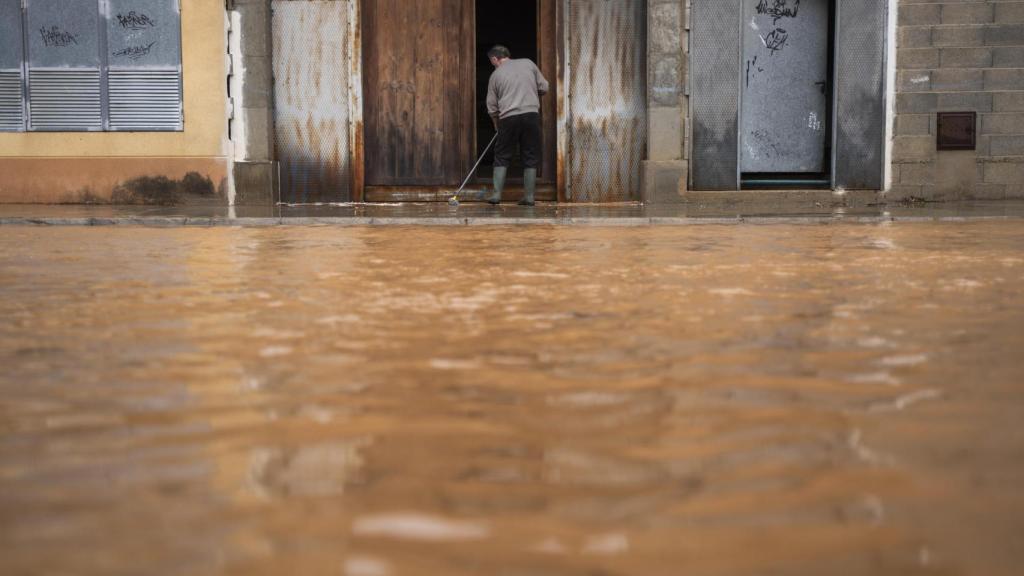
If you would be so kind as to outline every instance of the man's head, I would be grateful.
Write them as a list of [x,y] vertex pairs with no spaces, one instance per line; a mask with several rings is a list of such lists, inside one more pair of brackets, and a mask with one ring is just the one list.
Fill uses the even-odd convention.
[[502,45],[494,45],[488,52],[488,58],[492,65],[496,67],[500,66],[503,60],[510,59],[511,55],[510,50],[506,47]]

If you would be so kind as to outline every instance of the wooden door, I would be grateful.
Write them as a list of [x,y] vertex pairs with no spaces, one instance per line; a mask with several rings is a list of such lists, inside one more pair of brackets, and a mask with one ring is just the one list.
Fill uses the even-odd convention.
[[474,92],[473,87],[473,0],[363,0],[365,163],[365,182],[368,187],[400,187],[455,186],[471,165]]

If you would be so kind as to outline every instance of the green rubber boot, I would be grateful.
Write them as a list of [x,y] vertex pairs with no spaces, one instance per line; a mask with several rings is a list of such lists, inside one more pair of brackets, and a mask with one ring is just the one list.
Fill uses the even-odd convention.
[[519,205],[524,206],[534,206],[535,202],[535,197],[537,173],[537,168],[529,168],[524,170],[524,198],[518,202]]
[[502,192],[504,187],[507,173],[507,167],[494,167],[493,180],[494,189],[492,193],[483,197],[489,204],[496,205],[500,204]]

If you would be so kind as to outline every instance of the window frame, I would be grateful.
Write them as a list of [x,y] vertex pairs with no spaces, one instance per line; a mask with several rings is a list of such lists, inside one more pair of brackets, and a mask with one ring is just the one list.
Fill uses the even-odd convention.
[[[112,63],[110,51],[110,28],[115,17],[113,7],[116,0],[85,0],[86,4],[95,3],[95,11],[98,89],[88,85],[90,66],[33,66],[30,33],[32,3],[59,2],[64,0],[15,0],[20,6],[20,25],[21,33],[20,54],[16,55],[14,61],[20,58],[20,74],[21,122],[4,127],[0,124],[0,133],[61,132],[73,133],[94,132],[183,132],[185,123],[183,70],[183,50],[180,0],[162,0],[173,19],[172,30],[161,37],[171,37],[177,42],[169,64],[150,64]],[[94,97],[99,99],[99,122],[90,122],[90,115],[80,122],[73,107],[77,104],[94,104]],[[55,102],[65,95],[73,108],[68,109]],[[146,30],[133,27],[141,38]],[[113,96],[111,75],[115,76]],[[85,109],[91,116],[94,107]],[[33,122],[37,117],[46,121]],[[34,92],[37,106],[33,107]]]

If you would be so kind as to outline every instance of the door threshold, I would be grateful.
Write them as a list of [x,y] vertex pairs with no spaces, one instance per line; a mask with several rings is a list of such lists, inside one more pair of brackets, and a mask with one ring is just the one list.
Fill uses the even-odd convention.
[[740,183],[742,190],[753,189],[806,189],[827,190],[832,188],[831,180],[827,179],[743,179]]
[[[364,202],[447,202],[452,196],[458,187],[374,186],[365,187]],[[538,184],[534,200],[547,202],[557,200],[556,186],[552,184]],[[512,183],[503,190],[502,200],[506,202],[517,201],[523,197],[524,191],[522,184]],[[489,192],[492,187],[471,183],[459,196],[459,200],[472,201],[477,193],[482,191]]]

